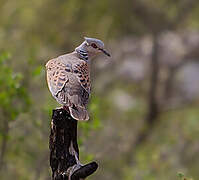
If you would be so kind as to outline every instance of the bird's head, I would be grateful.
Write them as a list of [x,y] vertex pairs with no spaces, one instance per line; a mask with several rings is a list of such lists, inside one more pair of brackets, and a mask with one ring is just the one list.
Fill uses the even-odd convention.
[[104,44],[101,40],[93,38],[84,37],[86,44],[87,48],[87,52],[97,54],[102,52],[106,55],[110,57],[110,54],[105,50],[104,45]]
[[101,53],[103,53],[108,56],[110,57],[110,54],[106,51],[104,47],[104,43],[100,40],[95,38],[92,38],[84,37],[85,41],[78,47],[75,49],[87,52],[89,56],[93,57]]

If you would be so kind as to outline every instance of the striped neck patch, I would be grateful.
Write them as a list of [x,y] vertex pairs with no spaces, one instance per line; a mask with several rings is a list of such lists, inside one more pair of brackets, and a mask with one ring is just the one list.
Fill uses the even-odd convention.
[[76,49],[76,51],[79,55],[81,59],[86,60],[88,60],[88,53],[87,52],[82,50]]

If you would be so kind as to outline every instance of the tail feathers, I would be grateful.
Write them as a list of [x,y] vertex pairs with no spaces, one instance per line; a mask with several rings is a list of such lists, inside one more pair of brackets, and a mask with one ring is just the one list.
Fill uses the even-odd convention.
[[72,108],[74,107],[69,107],[69,110],[72,117],[77,120],[83,121],[87,121],[89,118],[88,112],[87,112],[86,108],[77,106],[76,107]]

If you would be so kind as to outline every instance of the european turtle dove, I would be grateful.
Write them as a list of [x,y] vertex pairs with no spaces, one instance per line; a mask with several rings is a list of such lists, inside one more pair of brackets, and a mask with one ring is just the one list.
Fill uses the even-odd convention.
[[84,37],[85,41],[81,45],[76,48],[74,52],[68,54],[62,55],[56,58],[49,60],[46,65],[47,75],[47,81],[49,89],[53,96],[59,104],[63,105],[64,108],[69,111],[72,117],[77,120],[88,120],[89,116],[86,108],[88,103],[90,92],[90,68],[89,64],[90,60],[100,53],[102,52],[108,56],[110,55],[104,48],[104,43],[100,40],[93,38],[88,38]]

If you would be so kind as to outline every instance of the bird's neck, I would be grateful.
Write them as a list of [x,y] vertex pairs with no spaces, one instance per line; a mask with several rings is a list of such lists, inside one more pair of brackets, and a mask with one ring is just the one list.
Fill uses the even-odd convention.
[[75,51],[78,55],[80,59],[82,59],[86,61],[88,61],[89,57],[88,53],[85,46],[86,46],[86,44],[84,41],[82,44],[75,49]]
[[97,54],[93,53],[87,51],[88,47],[86,46],[88,46],[85,41],[81,44],[81,45],[76,48],[75,51],[78,55],[80,58],[81,59],[85,60],[86,61],[90,60],[96,56],[96,55]]
[[87,52],[80,49],[78,49],[76,48],[75,50],[79,57],[79,58],[84,60],[87,61],[89,60],[89,57]]

